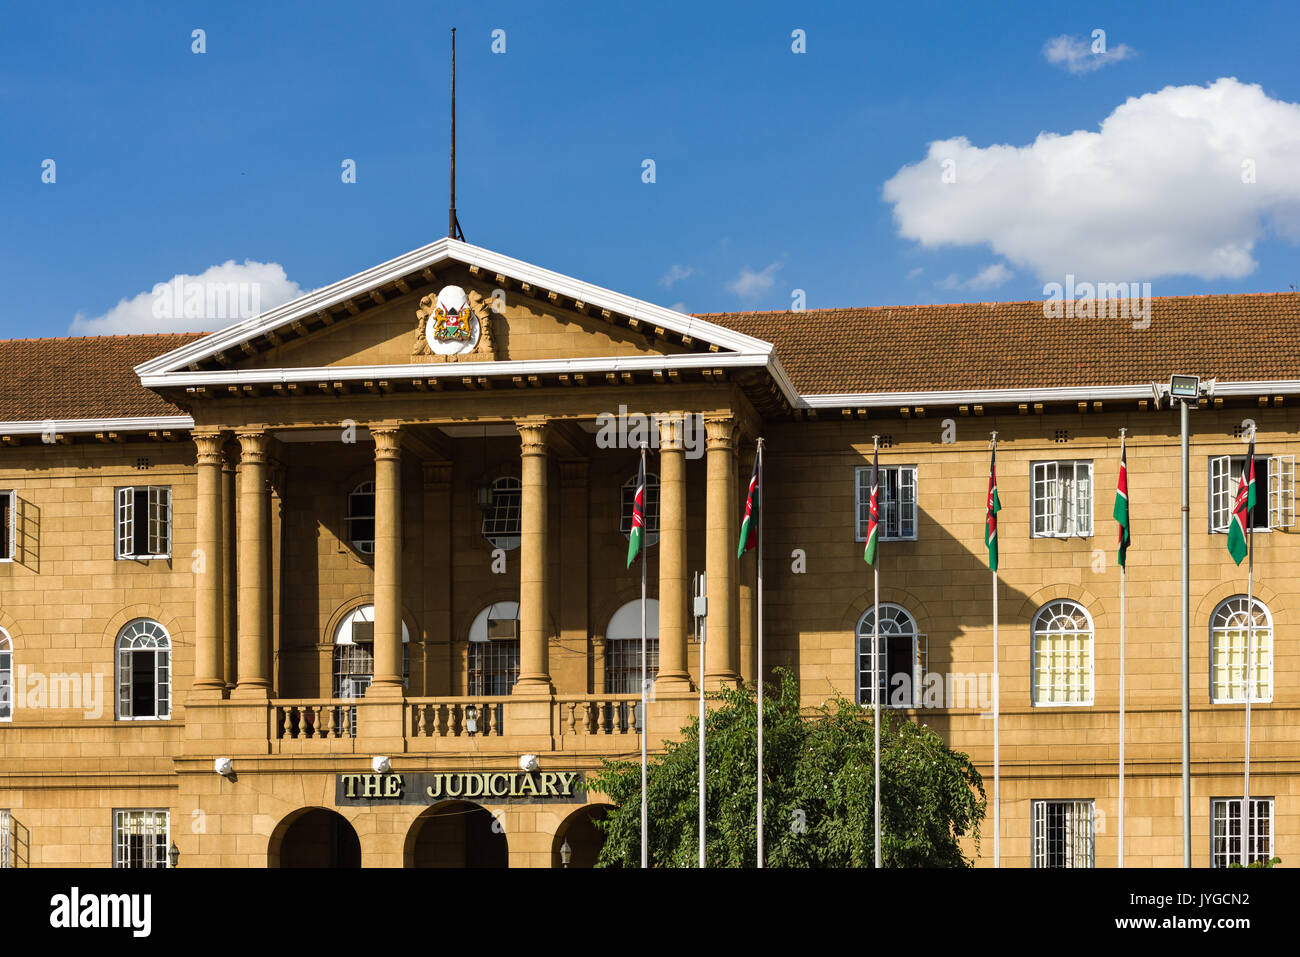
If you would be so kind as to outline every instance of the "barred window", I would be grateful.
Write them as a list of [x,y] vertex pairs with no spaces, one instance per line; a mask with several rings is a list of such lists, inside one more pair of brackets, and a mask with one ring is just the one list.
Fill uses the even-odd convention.
[[1094,801],[1090,800],[1036,800],[1032,802],[1032,848],[1033,868],[1090,868],[1094,866]]
[[[898,466],[882,466],[879,471],[880,488],[878,502],[879,531],[881,540],[915,540],[917,536],[917,467],[912,465]],[[869,525],[871,482],[871,466],[855,468],[855,496],[856,540],[865,542]]]
[[373,481],[367,481],[360,484],[349,494],[346,521],[348,539],[355,550],[362,555],[373,555],[375,534],[375,485]]
[[141,618],[130,622],[120,631],[116,644],[117,653],[118,685],[117,718],[122,719],[165,719],[170,717],[171,685],[171,652],[169,636],[161,624],[154,620]]
[[[1251,701],[1260,702],[1272,701],[1272,661],[1273,629],[1269,609],[1259,599],[1254,599],[1253,616],[1247,613],[1247,595],[1235,595],[1219,603],[1211,617],[1211,700],[1215,703],[1245,703],[1247,646],[1253,648],[1253,672],[1254,694]],[[1253,620],[1253,634],[1250,627]]]
[[[660,518],[660,489],[658,476],[653,473],[647,473],[646,478],[645,509],[645,547],[653,545],[659,540]],[[634,473],[624,484],[622,488],[621,531],[625,538],[630,537],[635,500],[637,477]]]
[[122,487],[116,490],[116,559],[146,560],[170,558],[172,548],[171,491],[169,487],[147,486]]
[[[620,607],[612,617],[606,630],[605,691],[609,694],[639,694],[641,690],[641,601],[635,600]],[[659,635],[659,603],[655,598],[646,601],[646,680],[653,681],[657,674]]]
[[17,524],[17,499],[15,490],[0,490],[0,562],[12,561],[16,554]]
[[496,548],[511,550],[519,547],[521,542],[521,480],[510,475],[494,480],[491,487],[490,503],[483,517],[482,534]]
[[[1243,798],[1212,800],[1211,867],[1227,867],[1235,863],[1242,863],[1241,829],[1241,813]],[[1248,837],[1248,862],[1252,862],[1271,859],[1273,855],[1273,799],[1269,797],[1250,799],[1250,815]]]
[[519,602],[505,601],[496,603],[482,610],[471,625],[469,636],[468,686],[470,695],[492,696],[509,694],[518,679],[520,647],[518,635],[519,617]]
[[[918,649],[918,636],[915,621],[905,609],[893,603],[880,603],[880,653],[878,686],[881,694],[881,704],[898,707],[914,707],[922,669]],[[867,609],[859,621],[857,630],[858,686],[858,704],[873,705],[875,700],[872,693],[874,608]]]
[[169,867],[168,850],[170,844],[169,827],[169,814],[168,810],[151,809],[147,810],[114,810],[114,868],[165,868]]
[[1033,619],[1032,630],[1033,704],[1038,705],[1089,705],[1093,703],[1093,629],[1090,617],[1082,606],[1072,601],[1060,600],[1045,605]]
[[4,629],[0,627],[0,721],[8,721],[12,719],[14,705],[13,670],[13,647],[11,638]]
[[1090,537],[1093,532],[1092,461],[1051,461],[1032,463],[1032,537]]
[[[368,604],[356,608],[346,616],[335,629],[333,659],[333,694],[335,698],[362,698],[374,678],[374,605]],[[403,675],[409,686],[409,630],[403,621],[402,633]]]

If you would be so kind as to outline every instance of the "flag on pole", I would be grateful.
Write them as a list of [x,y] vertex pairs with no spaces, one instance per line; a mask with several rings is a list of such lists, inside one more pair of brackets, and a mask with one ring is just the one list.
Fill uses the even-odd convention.
[[758,536],[758,525],[760,520],[761,490],[761,466],[762,452],[761,447],[756,453],[748,490],[742,522],[737,554],[737,559],[756,547]]
[[864,558],[867,563],[874,566],[876,561],[878,540],[879,508],[879,486],[878,449],[876,449],[873,458],[869,507],[869,515]]
[[636,485],[627,557],[627,565],[629,569],[637,559],[644,545],[646,477],[645,462],[645,453],[643,448],[641,456]]
[[991,570],[996,571],[998,567],[997,513],[1001,508],[997,487],[996,472],[996,446],[994,446],[991,458],[989,483],[987,500],[985,542],[988,549],[989,565]]
[[1229,527],[1227,544],[1229,553],[1238,566],[1248,553],[1247,530],[1256,501],[1256,488],[1254,464],[1254,439],[1252,434],[1247,460],[1242,470]]
[[1118,562],[1121,567],[1125,567],[1127,550],[1131,544],[1131,526],[1130,521],[1126,458],[1126,449],[1122,448],[1120,467],[1113,513],[1114,518],[1118,524]]

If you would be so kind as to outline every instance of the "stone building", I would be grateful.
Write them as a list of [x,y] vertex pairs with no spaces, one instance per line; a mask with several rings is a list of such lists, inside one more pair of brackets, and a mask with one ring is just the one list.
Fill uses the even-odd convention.
[[[1114,866],[1118,838],[1119,582],[1111,508],[1125,429],[1134,537],[1127,573],[1126,865],[1181,865],[1180,450],[1177,416],[1154,401],[1152,384],[1184,372],[1217,380],[1191,416],[1191,730],[1193,863],[1223,864],[1240,851],[1247,620],[1255,621],[1251,853],[1292,858],[1300,849],[1300,665],[1286,639],[1299,615],[1293,469],[1300,362],[1291,348],[1300,302],[1294,294],[1158,298],[1143,322],[1100,302],[1095,316],[1054,317],[1038,302],[688,316],[447,238],[215,333],[0,341],[0,848],[6,866],[165,866],[173,849],[183,866],[562,866],[593,862],[603,804],[581,784],[602,757],[638,754],[640,574],[624,564],[640,442],[650,444],[648,582],[653,698],[646,718],[652,748],[691,719],[698,688],[756,681],[756,554],[735,558],[741,502],[759,436],[764,438],[764,665],[791,667],[810,706],[840,694],[870,704],[871,576],[861,557],[873,436],[885,471],[880,591],[886,702],[934,728],[992,778],[992,586],[983,541],[990,433],[998,432],[1001,854],[1010,866]],[[1255,514],[1254,606],[1222,532],[1253,428],[1261,495]],[[688,601],[693,572],[705,573],[710,604],[703,676]],[[991,864],[990,816],[978,865]]]

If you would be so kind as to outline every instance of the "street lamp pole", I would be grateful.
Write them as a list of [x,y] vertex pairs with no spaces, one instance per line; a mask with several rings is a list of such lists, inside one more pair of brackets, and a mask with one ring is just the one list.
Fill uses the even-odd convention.
[[1188,400],[1184,397],[1180,400],[1181,440],[1181,688],[1182,768],[1183,856],[1185,868],[1191,868],[1190,716],[1190,685],[1189,680],[1190,620],[1189,558],[1190,540],[1189,453],[1189,413]]

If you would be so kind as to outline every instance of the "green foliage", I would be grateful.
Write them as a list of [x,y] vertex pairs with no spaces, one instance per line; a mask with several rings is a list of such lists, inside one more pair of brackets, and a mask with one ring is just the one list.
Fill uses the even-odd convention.
[[[766,866],[778,867],[871,867],[874,858],[873,795],[874,730],[871,712],[841,697],[810,715],[801,715],[797,682],[787,671],[777,669],[778,687],[764,689],[764,790]],[[886,711],[881,711],[882,851],[886,867],[970,867],[961,853],[959,839],[971,834],[977,848],[987,801],[981,777],[965,754],[950,751],[934,731]],[[753,867],[756,863],[757,700],[753,690],[729,689],[710,696],[720,704],[708,713],[706,729],[707,864],[716,867]],[[649,763],[647,796],[651,866],[692,867],[698,863],[698,718]],[[640,861],[640,762],[606,760],[587,786],[607,794],[615,806],[599,825],[606,837],[597,867],[637,867]]]
[[[1279,866],[1282,862],[1280,857],[1273,857],[1269,859],[1263,859],[1252,861],[1246,866],[1249,868],[1273,868]],[[1244,866],[1237,862],[1233,862],[1228,865],[1231,868],[1241,868]]]

